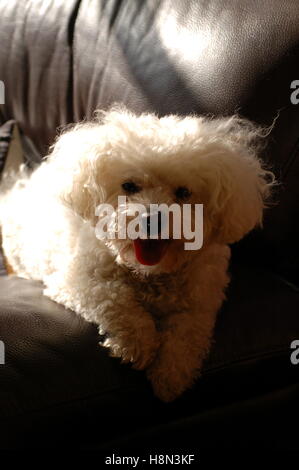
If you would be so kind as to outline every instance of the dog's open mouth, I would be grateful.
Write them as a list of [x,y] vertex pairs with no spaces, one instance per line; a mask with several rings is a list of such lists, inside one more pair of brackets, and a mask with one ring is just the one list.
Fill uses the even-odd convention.
[[164,256],[168,246],[170,240],[162,239],[136,239],[133,243],[135,252],[135,256],[139,263],[150,266],[158,264]]

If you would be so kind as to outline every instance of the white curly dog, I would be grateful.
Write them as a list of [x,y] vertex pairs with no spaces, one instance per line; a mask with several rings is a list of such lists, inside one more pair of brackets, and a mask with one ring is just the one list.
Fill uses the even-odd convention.
[[[258,142],[265,131],[236,116],[215,119],[195,116],[181,117],[174,115],[159,118],[153,114],[135,115],[121,107],[115,107],[106,112],[98,112],[94,121],[77,124],[62,133],[41,165],[29,175],[23,168],[18,175],[3,178],[0,202],[0,219],[5,256],[15,275],[41,281],[45,284],[45,295],[98,325],[100,334],[106,336],[103,345],[109,348],[112,355],[132,364],[137,369],[145,369],[156,395],[164,401],[171,401],[192,385],[209,350],[216,315],[222,305],[229,280],[227,271],[230,255],[229,244],[237,241],[262,221],[263,210],[273,182],[272,174],[264,168],[257,156]],[[203,204],[203,247],[198,250],[184,250],[184,239],[145,241],[126,239],[102,240],[95,236],[96,208],[103,203],[109,203],[117,210],[118,195],[125,195],[130,203],[142,203],[146,207],[151,203]]]

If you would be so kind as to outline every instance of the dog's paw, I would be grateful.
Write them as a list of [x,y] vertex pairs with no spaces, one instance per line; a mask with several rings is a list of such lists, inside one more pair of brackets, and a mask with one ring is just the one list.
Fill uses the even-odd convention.
[[151,383],[153,390],[154,394],[161,400],[165,402],[170,402],[174,400],[180,396],[184,392],[188,385],[182,384],[178,378],[173,374],[168,371],[160,370],[156,367],[150,367],[147,372],[147,376]]
[[139,370],[145,369],[154,361],[160,344],[158,333],[155,328],[151,328],[151,331],[135,331],[131,332],[127,331],[117,336],[108,334],[102,345],[110,350],[110,356],[120,358],[123,363],[132,363],[132,368]]
[[153,391],[156,397],[158,398],[162,401],[166,403],[174,401],[174,400],[180,396],[183,391],[184,390],[179,390],[176,388],[174,388],[173,383],[165,377],[159,377],[151,376],[149,373],[148,376],[151,382]]
[[190,368],[187,363],[181,364],[176,364],[174,358],[167,358],[160,356],[151,364],[147,371],[147,376],[151,383],[155,395],[161,400],[165,402],[171,402],[177,398],[186,390],[191,387],[199,373]]

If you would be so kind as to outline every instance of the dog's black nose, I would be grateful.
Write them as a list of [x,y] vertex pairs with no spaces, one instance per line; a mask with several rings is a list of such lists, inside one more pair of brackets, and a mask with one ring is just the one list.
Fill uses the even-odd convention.
[[162,229],[162,215],[160,211],[157,212],[149,215],[147,215],[142,218],[142,223],[144,232],[146,232],[147,237],[148,237],[160,234]]

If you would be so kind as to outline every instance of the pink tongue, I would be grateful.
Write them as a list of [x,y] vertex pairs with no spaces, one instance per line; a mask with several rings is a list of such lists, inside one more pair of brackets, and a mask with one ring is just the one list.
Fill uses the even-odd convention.
[[155,239],[137,239],[132,243],[134,243],[135,255],[137,259],[141,264],[150,266],[153,265],[158,264],[164,255],[168,242],[167,240]]

